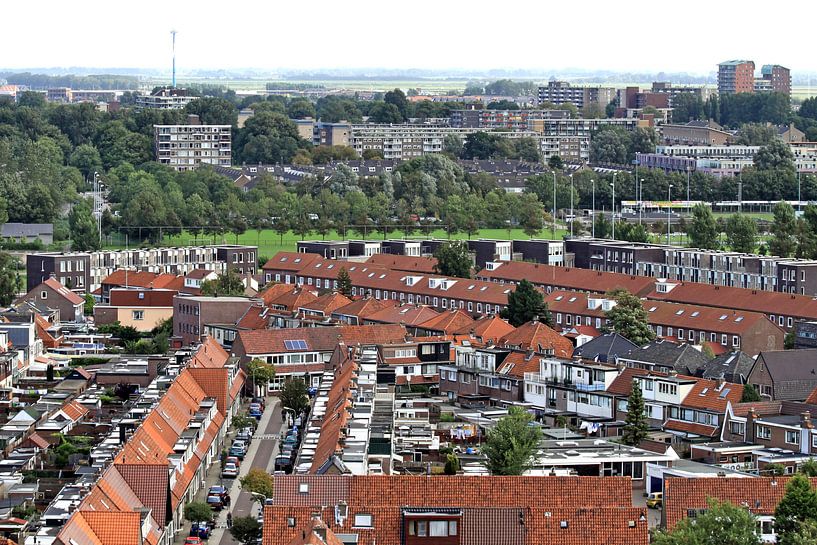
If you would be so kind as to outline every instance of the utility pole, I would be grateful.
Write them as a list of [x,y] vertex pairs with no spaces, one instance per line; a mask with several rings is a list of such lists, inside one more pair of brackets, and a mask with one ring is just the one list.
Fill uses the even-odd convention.
[[667,215],[667,245],[670,246],[671,226],[671,191],[674,185],[670,184],[668,187],[668,192]]
[[615,225],[616,221],[615,214],[615,186],[616,174],[614,171],[613,175],[612,190],[612,240],[615,240]]
[[555,233],[556,211],[556,172],[554,168],[553,173],[553,191],[552,214],[552,239],[555,239]]
[[572,173],[569,175],[571,184],[570,205],[570,235],[572,238],[573,234],[574,210],[573,205],[573,175]]
[[592,238],[595,238],[595,180],[591,178],[592,190],[592,199],[591,210],[592,232]]

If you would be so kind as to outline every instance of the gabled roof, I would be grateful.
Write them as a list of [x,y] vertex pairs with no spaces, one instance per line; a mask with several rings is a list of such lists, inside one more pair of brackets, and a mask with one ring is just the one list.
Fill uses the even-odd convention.
[[290,252],[278,252],[275,256],[267,261],[262,268],[264,270],[277,270],[297,272],[316,261],[323,260],[322,256],[318,254]]
[[318,311],[322,312],[328,317],[332,312],[349,304],[353,301],[342,294],[337,292],[332,292],[323,295],[312,301],[305,304],[300,307],[301,310]]
[[641,362],[668,367],[684,374],[692,374],[698,369],[705,366],[708,360],[700,351],[687,344],[678,344],[665,340],[659,340],[641,347],[636,348],[618,357],[623,360]]
[[817,386],[817,349],[798,349],[761,352],[754,365],[764,365],[773,382],[773,399],[778,400],[805,400]]
[[410,326],[416,326],[433,318],[438,317],[440,313],[428,306],[407,303],[396,307],[389,306],[371,314],[365,318],[367,321],[376,322],[387,324],[402,324]]
[[497,374],[511,376],[517,378],[524,378],[524,373],[538,373],[540,369],[539,357],[531,352],[512,351],[504,359],[497,370]]
[[617,333],[613,332],[598,336],[584,344],[578,347],[574,351],[574,355],[580,355],[582,359],[594,361],[614,363],[617,357],[638,348],[638,346]]
[[531,321],[520,326],[510,333],[501,338],[499,344],[523,350],[532,350],[541,354],[552,350],[555,357],[566,358],[572,357],[573,351],[573,346],[571,342],[543,323],[536,321]]
[[109,302],[110,306],[136,307],[173,307],[173,299],[179,292],[175,290],[159,289],[124,289],[111,288],[109,296]]
[[454,334],[460,334],[464,335],[471,334],[482,342],[486,343],[490,341],[496,343],[503,337],[507,336],[515,330],[507,321],[494,314],[481,317],[472,323],[468,328],[455,331]]
[[253,330],[260,329],[266,329],[269,325],[269,316],[272,311],[266,307],[262,307],[255,305],[251,305],[246,311],[236,322],[236,326],[241,329]]
[[203,280],[209,276],[217,273],[207,269],[203,269],[199,268],[200,269],[195,269],[189,272],[185,276],[185,278]]
[[742,351],[732,351],[720,355],[706,363],[702,368],[699,368],[699,373],[703,378],[714,379],[722,378],[728,382],[744,384],[756,360]]
[[258,294],[258,297],[262,299],[265,305],[269,306],[273,300],[287,293],[290,293],[296,289],[293,285],[287,284],[271,284]]
[[[84,304],[84,299],[64,286],[57,280],[54,278],[49,278],[41,283],[41,286],[46,286],[55,292],[73,305],[77,305]],[[39,286],[33,290],[32,291],[38,290]]]
[[369,264],[378,265],[393,270],[409,272],[413,272],[430,274],[435,272],[435,268],[437,264],[437,259],[432,257],[420,257],[391,254],[375,254],[365,261]]
[[[375,325],[330,327],[302,328],[293,328],[240,331],[236,340],[243,348],[246,355],[313,351],[324,352],[332,352],[341,339],[348,345],[364,344],[371,345],[405,341],[406,329],[401,325],[383,324]],[[291,341],[304,341],[305,347],[299,343]]]
[[184,284],[184,277],[165,273],[154,273],[143,271],[127,271],[123,269],[118,269],[101,281],[101,285],[136,287],[163,289],[174,289],[178,291],[182,289]]
[[302,528],[302,532],[290,541],[288,545],[343,545],[343,543],[335,534],[323,521],[318,518],[312,518],[306,526]]
[[454,310],[442,313],[420,324],[416,325],[417,329],[436,332],[440,332],[444,334],[453,334],[471,326],[475,323],[472,317],[459,308]]
[[354,300],[350,303],[342,307],[335,309],[332,313],[333,316],[356,316],[360,320],[367,318],[371,315],[389,307],[393,307],[399,304],[397,300],[380,300],[370,297]]
[[310,304],[318,299],[317,295],[313,292],[302,288],[296,288],[296,289],[278,296],[270,301],[270,306],[282,307],[289,311],[294,311],[306,305]]

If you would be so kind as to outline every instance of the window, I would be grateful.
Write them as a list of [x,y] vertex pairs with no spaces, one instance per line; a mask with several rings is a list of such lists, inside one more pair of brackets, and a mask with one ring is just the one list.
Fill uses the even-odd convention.
[[761,439],[769,440],[771,437],[771,429],[767,426],[757,425],[756,430],[756,438]]
[[43,290],[42,292],[41,290],[40,298],[43,299],[47,299],[48,294],[47,291]]
[[787,429],[785,436],[785,442],[789,444],[793,444],[798,445],[800,441],[800,431],[788,431]]
[[721,337],[721,343],[723,346],[727,346],[727,336],[726,334],[722,334]]
[[144,311],[142,310],[136,310],[132,311],[132,319],[135,321],[140,321],[144,319]]
[[367,514],[361,513],[355,515],[354,520],[354,527],[372,527],[372,514]]
[[679,339],[683,339],[684,337],[684,329],[680,328],[677,331],[677,336]]
[[736,348],[740,346],[740,340],[738,336],[733,336],[732,339],[732,346]]
[[448,535],[448,521],[443,520],[441,521],[433,520],[429,522],[429,535],[432,537],[442,537]]
[[299,483],[299,493],[302,494],[307,494],[309,490],[309,483]]
[[736,422],[732,421],[734,422],[730,422],[730,432],[734,435],[743,436],[745,433],[745,423],[741,422]]

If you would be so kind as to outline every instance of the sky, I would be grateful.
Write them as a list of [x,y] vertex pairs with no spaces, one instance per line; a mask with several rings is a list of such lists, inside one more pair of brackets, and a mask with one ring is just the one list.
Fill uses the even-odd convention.
[[498,69],[556,70],[570,68],[635,72],[685,72],[703,75],[715,71],[718,62],[738,58],[754,59],[758,69],[763,64],[783,64],[796,73],[817,72],[817,59],[807,38],[813,31],[813,18],[795,16],[815,9],[811,0],[791,0],[773,4],[757,1],[682,0],[673,2],[636,0],[565,2],[542,0],[415,0],[395,2],[384,0],[260,0],[179,0],[152,2],[119,2],[84,0],[80,2],[9,2],[3,6],[3,50],[0,54],[0,68],[61,67],[121,67],[170,69],[171,29],[177,29],[177,65],[179,74],[196,69],[230,69],[409,68],[483,70]]

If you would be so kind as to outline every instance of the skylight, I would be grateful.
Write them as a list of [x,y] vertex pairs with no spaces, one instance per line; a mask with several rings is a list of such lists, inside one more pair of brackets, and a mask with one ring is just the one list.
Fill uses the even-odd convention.
[[327,267],[327,269],[332,269],[334,266],[334,264],[329,264]]
[[567,301],[571,303],[575,301],[576,299],[576,297],[572,297]]
[[487,286],[484,286],[480,288],[480,291],[485,291],[487,288]]
[[296,258],[294,261],[294,263],[299,263],[301,262],[301,258]]
[[564,298],[562,297],[564,296],[560,295],[555,298],[556,301],[560,301]]
[[720,321],[721,319],[721,321],[726,319],[727,317],[727,315],[721,315],[719,319]]
[[307,344],[305,340],[285,340],[284,342],[286,350],[307,350],[308,348]]
[[657,308],[658,307],[654,306],[649,309],[649,312],[653,312],[657,310]]
[[685,310],[681,309],[677,311],[676,312],[675,314],[680,316],[681,315],[685,312],[683,311]]
[[719,395],[719,398],[724,398],[729,394],[730,390],[729,388],[724,388]]
[[735,320],[735,322],[741,322],[744,318],[744,316],[738,316]]
[[691,315],[691,317],[697,317],[699,315],[699,311],[694,311]]

